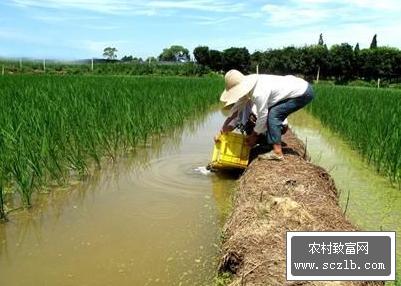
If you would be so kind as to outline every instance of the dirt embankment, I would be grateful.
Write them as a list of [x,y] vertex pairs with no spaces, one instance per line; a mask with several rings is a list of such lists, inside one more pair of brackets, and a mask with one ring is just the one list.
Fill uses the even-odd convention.
[[230,285],[385,285],[381,282],[304,282],[286,281],[286,258],[285,254],[286,246],[286,231],[347,231],[356,229],[344,216],[339,206],[336,187],[333,180],[325,170],[305,160],[305,152],[303,144],[289,131],[282,140],[288,145],[284,150],[286,157],[283,162],[254,160],[239,181],[239,188],[236,195],[233,211],[223,230],[224,234],[223,251],[220,266],[220,271],[234,273],[234,279]]

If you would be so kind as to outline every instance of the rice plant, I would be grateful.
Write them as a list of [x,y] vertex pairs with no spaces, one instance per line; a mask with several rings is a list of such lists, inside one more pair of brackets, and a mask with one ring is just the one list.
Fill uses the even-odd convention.
[[316,94],[316,98],[308,108],[311,113],[319,118],[326,125],[343,136],[350,144],[354,148],[359,151],[366,160],[376,168],[377,172],[387,175],[393,183],[398,183],[401,188],[401,90],[381,89],[316,85],[315,88]]
[[84,77],[30,76],[5,76],[0,78],[0,216],[4,215],[3,202],[3,188],[17,190],[24,205],[28,207],[32,204],[31,197],[33,192],[44,185],[56,182],[62,184],[73,174],[80,176],[87,174],[91,166],[100,167],[102,158],[107,157],[115,159],[118,154],[146,140],[153,134],[165,132],[184,123],[189,118],[194,117],[206,111],[212,104],[217,102],[222,83],[219,78],[132,77],[90,76]]

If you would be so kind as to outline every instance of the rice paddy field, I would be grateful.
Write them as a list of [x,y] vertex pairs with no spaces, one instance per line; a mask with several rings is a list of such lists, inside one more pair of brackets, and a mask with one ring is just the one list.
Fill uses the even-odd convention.
[[[65,184],[71,176],[86,176],[94,166],[100,169],[102,158],[114,159],[119,153],[132,149],[139,144],[145,144],[151,134],[160,134],[183,124],[186,119],[204,113],[212,104],[217,102],[222,83],[220,78],[137,77],[95,76],[25,76],[5,76],[0,78],[0,102],[3,107],[0,113],[0,215],[4,216],[8,209],[4,207],[4,198],[9,193],[18,193],[21,206],[29,207],[32,203],[32,193],[46,186]],[[322,123],[342,136],[379,172],[387,176],[393,183],[401,185],[401,92],[397,90],[315,85],[317,97],[308,108],[310,113],[320,119]]]
[[[222,79],[217,77],[158,77],[102,76],[6,75],[0,78],[0,219],[14,209],[34,207],[31,216],[12,217],[17,224],[4,223],[0,229],[0,258],[7,257],[1,253],[10,253],[35,282],[31,285],[43,285],[44,281],[58,281],[61,274],[77,283],[91,281],[101,266],[107,284],[131,285],[134,280],[140,285],[152,285],[164,281],[164,285],[173,285],[169,281],[183,281],[183,285],[204,285],[204,276],[211,280],[214,274],[221,224],[225,220],[226,204],[230,202],[229,189],[234,188],[234,178],[204,177],[193,171],[207,164],[213,143],[211,138],[224,120],[224,115],[210,107],[217,103],[224,84]],[[319,124],[313,131],[324,137],[326,127],[364,158],[364,162],[354,155],[349,156],[361,163],[358,170],[371,164],[384,180],[393,184],[386,192],[382,192],[383,182],[375,183],[361,171],[358,184],[349,203],[349,217],[364,229],[399,228],[398,211],[400,196],[393,186],[401,186],[401,90],[315,85],[316,97],[307,110]],[[81,179],[83,189],[59,195],[61,199],[34,197]],[[347,173],[351,174],[357,168],[341,155],[340,141],[331,141],[337,150],[329,161],[348,166]],[[39,260],[53,270],[53,278],[37,274],[35,266]],[[1,260],[4,275],[17,277],[16,269],[7,259]],[[345,189],[353,180],[339,172],[335,180]],[[302,131],[307,125],[302,116],[293,118],[295,127]],[[97,183],[88,177],[97,169],[103,169]],[[143,263],[143,270],[155,273],[135,274],[134,266]],[[317,152],[331,153],[322,147],[325,138],[318,142]],[[370,196],[362,187],[364,183],[372,185]],[[127,161],[136,161],[147,168],[137,168]],[[160,147],[153,144],[154,138],[160,138]],[[66,257],[61,264],[54,263],[61,256]],[[135,262],[135,253],[144,259]],[[83,259],[82,265],[76,262],[76,257]],[[163,257],[155,264],[153,257]],[[92,261],[106,261],[100,266]],[[147,277],[152,277],[152,281],[143,281]],[[114,168],[110,162],[118,162]],[[196,265],[188,270],[187,265]],[[134,247],[135,252],[126,251]],[[89,271],[81,271],[82,266]]]
[[308,106],[309,112],[319,119],[323,124],[339,134],[355,149],[365,158],[368,163],[375,167],[376,171],[386,176],[401,189],[401,91],[398,90],[333,86],[315,85],[316,97],[312,104]]
[[32,194],[46,186],[65,184],[71,176],[83,177],[94,167],[101,168],[103,158],[115,159],[119,153],[130,150],[139,144],[145,144],[152,134],[161,134],[184,124],[187,120],[205,112],[213,104],[217,102],[222,80],[209,78],[137,77],[88,76],[84,77],[64,76],[2,76],[0,80],[0,213],[2,217],[8,210],[4,203],[5,196],[9,193],[18,193],[21,206],[28,207],[32,205]]

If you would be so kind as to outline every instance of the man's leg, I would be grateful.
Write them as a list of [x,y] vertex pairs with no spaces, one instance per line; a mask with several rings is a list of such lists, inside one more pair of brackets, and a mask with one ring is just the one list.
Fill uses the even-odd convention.
[[273,151],[279,156],[283,156],[281,145],[281,130],[282,122],[292,113],[302,108],[308,104],[313,98],[313,93],[306,93],[305,95],[296,98],[290,99],[280,102],[271,108],[269,112],[268,119],[268,123],[267,140],[269,144],[273,145]]

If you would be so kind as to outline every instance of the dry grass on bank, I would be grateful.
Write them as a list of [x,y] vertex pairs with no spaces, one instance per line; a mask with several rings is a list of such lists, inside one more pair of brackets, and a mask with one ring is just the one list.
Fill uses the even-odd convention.
[[337,191],[333,180],[325,170],[312,164],[304,159],[305,153],[303,144],[289,131],[283,138],[287,146],[285,150],[286,156],[283,162],[254,160],[240,180],[233,211],[223,230],[225,239],[223,245],[223,253],[220,265],[220,271],[234,273],[234,279],[230,285],[385,285],[381,282],[304,282],[286,281],[286,266],[285,255],[286,231],[351,231],[356,229],[344,216],[338,202]]

